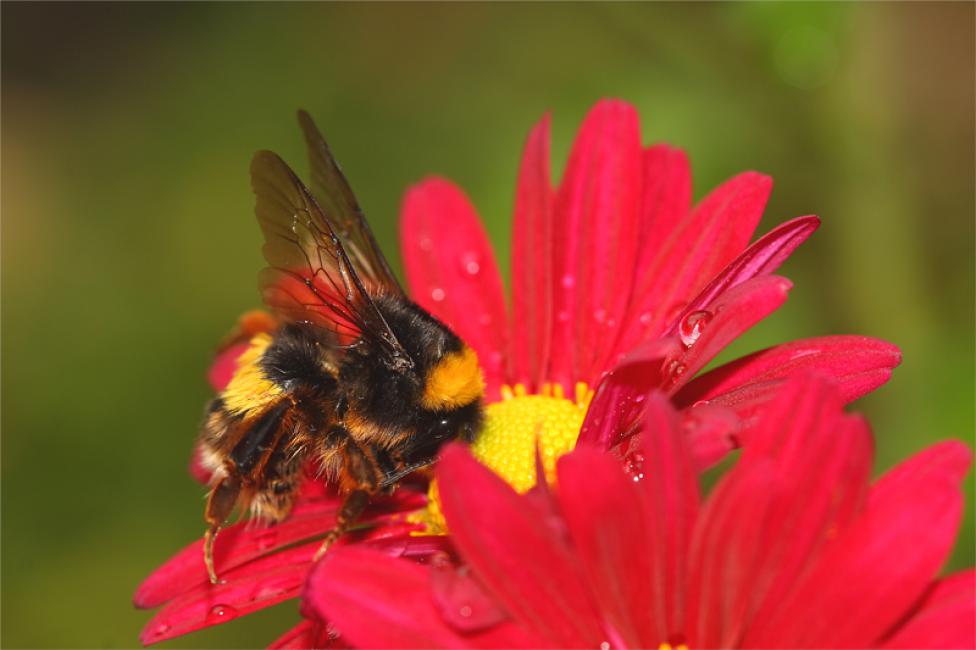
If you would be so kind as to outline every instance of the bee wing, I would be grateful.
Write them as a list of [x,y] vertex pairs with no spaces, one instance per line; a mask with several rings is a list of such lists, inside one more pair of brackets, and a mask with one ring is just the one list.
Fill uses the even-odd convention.
[[402,290],[378,246],[361,209],[347,181],[324,138],[307,112],[300,110],[297,116],[306,141],[311,170],[311,192],[335,232],[339,236],[355,266],[363,277],[394,295],[403,295]]
[[[388,367],[399,370],[412,367],[413,363],[376,306],[366,286],[348,257],[341,240],[309,191],[282,159],[271,151],[260,151],[254,155],[251,166],[251,179],[256,198],[256,214],[265,237],[263,252],[269,266],[260,276],[265,302],[286,320],[310,323],[335,333],[340,341],[350,341],[361,336],[368,338],[385,354]],[[375,292],[382,292],[384,287],[369,286]]]

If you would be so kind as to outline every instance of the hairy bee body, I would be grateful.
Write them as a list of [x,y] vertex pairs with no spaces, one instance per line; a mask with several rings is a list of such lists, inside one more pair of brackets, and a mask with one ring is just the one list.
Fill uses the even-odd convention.
[[199,436],[200,459],[213,475],[205,513],[204,560],[212,583],[218,581],[212,550],[217,533],[235,509],[248,510],[258,519],[276,523],[286,517],[293,507],[307,461],[313,460],[344,494],[334,527],[322,543],[319,555],[352,524],[375,493],[392,490],[400,478],[432,462],[441,446],[449,440],[471,441],[481,423],[483,379],[476,355],[446,326],[407,298],[387,263],[346,180],[320,132],[306,113],[298,112],[312,170],[310,188],[274,153],[260,150],[251,161],[251,183],[256,197],[255,212],[265,239],[263,254],[269,266],[259,275],[264,301],[274,314],[257,320],[270,325],[252,336],[230,382],[210,406]]
[[451,439],[471,440],[481,423],[481,375],[476,363],[463,363],[474,355],[450,330],[411,301],[380,296],[374,299],[396,336],[415,361],[413,370],[403,373],[391,372],[365,338],[339,348],[327,331],[307,324],[287,323],[272,333],[253,336],[229,385],[211,404],[200,436],[204,464],[213,472],[215,481],[227,479],[239,482],[241,496],[255,518],[271,522],[281,521],[291,510],[306,459],[313,458],[322,472],[346,492],[361,490],[371,493],[392,489],[404,471],[431,463],[442,443]]

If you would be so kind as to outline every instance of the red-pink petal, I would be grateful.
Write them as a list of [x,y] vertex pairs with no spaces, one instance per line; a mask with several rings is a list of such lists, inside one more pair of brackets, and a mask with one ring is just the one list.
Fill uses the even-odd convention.
[[749,576],[743,578],[734,597],[738,623],[726,632],[724,642],[741,639],[752,619],[761,621],[772,615],[832,538],[845,529],[860,511],[866,496],[872,458],[872,438],[864,419],[842,415],[842,404],[834,386],[819,378],[812,380],[799,378],[786,386],[759,425],[760,429],[745,449],[741,462],[744,472],[753,457],[773,458],[780,480],[765,521],[761,523],[760,555]]
[[215,391],[220,392],[226,387],[237,368],[237,360],[247,349],[250,343],[244,342],[231,345],[219,353],[214,360],[208,372],[208,380]]
[[558,460],[559,494],[561,509],[590,590],[597,603],[605,623],[619,639],[613,646],[632,647],[652,646],[665,636],[659,628],[647,630],[648,614],[655,605],[655,591],[652,584],[652,558],[649,551],[657,542],[655,534],[643,517],[634,515],[641,510],[637,486],[623,471],[618,461],[611,456],[591,447],[580,447]]
[[648,337],[661,334],[668,325],[718,272],[733,260],[746,246],[762,214],[772,186],[771,178],[754,172],[747,172],[737,176],[715,189],[674,229],[667,241],[660,245],[652,265],[640,270],[643,276],[635,283],[635,300],[629,312],[628,323],[621,340],[621,347],[628,348]]
[[325,624],[311,620],[303,620],[279,637],[268,646],[269,650],[306,650],[324,648],[334,648],[343,647],[341,637],[332,640]]
[[751,416],[759,406],[770,400],[786,378],[807,371],[813,371],[834,379],[845,402],[852,401],[887,381],[893,368],[901,362],[900,350],[896,346],[881,340],[859,336],[833,336],[793,341],[758,352],[723,365],[694,379],[674,396],[674,402],[681,408],[703,401],[729,406],[745,417]]
[[[288,519],[277,525],[259,528],[244,522],[237,523],[221,531],[216,540],[214,550],[215,564],[219,574],[251,562],[258,558],[290,545],[325,533],[333,526],[339,503],[338,498],[324,501],[300,503]],[[134,604],[141,608],[152,608],[189,591],[208,587],[209,583],[203,561],[202,540],[195,540],[152,573],[139,587],[134,596]],[[423,503],[422,496],[399,490],[390,502],[372,508],[362,521],[375,523],[388,512],[417,507]]]
[[[693,644],[709,647],[737,646],[753,619],[761,620],[774,610],[837,530],[844,528],[865,498],[871,459],[870,432],[861,420],[843,416],[841,398],[826,380],[805,375],[788,383],[762,418],[738,465],[714,492],[697,536],[691,609],[698,613]],[[727,497],[726,492],[736,492],[737,504]],[[760,477],[756,482],[745,478],[753,473]],[[761,490],[752,493],[743,485]]]
[[553,233],[552,216],[553,192],[550,179],[549,161],[550,139],[550,119],[548,114],[532,130],[527,140],[519,171],[514,210],[512,264],[512,307],[510,373],[510,381],[524,383],[531,392],[537,390],[546,377],[552,330],[552,313]]
[[679,427],[676,413],[662,393],[648,395],[641,445],[641,491],[643,506],[642,518],[649,523],[655,539],[646,551],[651,560],[652,572],[650,578],[652,602],[640,631],[644,647],[651,647],[683,632],[686,623],[684,603],[687,586],[688,556],[692,534],[699,510],[699,495],[697,476],[688,442]]
[[919,607],[895,632],[882,646],[886,648],[934,648],[955,649],[976,647],[976,570],[970,569],[949,576],[935,583]]
[[[206,627],[219,624],[297,596],[312,566],[312,560],[320,545],[320,540],[265,555],[220,573],[221,583],[213,586],[208,582],[201,586],[192,586],[183,594],[167,603],[144,628],[142,638],[145,643],[153,643]],[[370,539],[355,540],[357,547],[365,547],[387,556],[425,558],[436,552],[443,552],[445,539],[438,537],[433,545],[425,543],[425,538],[410,537],[408,531],[402,531],[399,537],[374,536]],[[333,550],[337,550],[353,543],[355,539],[350,535],[339,540]]]
[[780,225],[754,243],[735,259],[710,282],[673,322],[666,332],[670,334],[679,334],[679,325],[683,317],[696,311],[706,309],[724,292],[752,278],[773,273],[819,226],[820,221],[815,215],[797,218]]
[[310,577],[305,599],[323,620],[330,620],[340,632],[356,646],[370,648],[402,648],[465,647],[458,635],[445,624],[434,607],[428,592],[429,582],[426,569],[419,565],[394,559],[362,549],[344,547],[328,554]]
[[358,647],[375,648],[449,648],[484,647],[531,647],[532,642],[510,623],[502,623],[482,632],[464,634],[447,624],[430,593],[430,576],[427,568],[417,564],[395,559],[362,548],[346,547],[329,553],[311,575],[305,597],[307,602],[320,617],[333,623],[341,635]]
[[777,276],[760,276],[747,281],[727,291],[706,311],[695,313],[700,315],[694,326],[694,339],[683,339],[686,349],[669,361],[667,370],[670,375],[669,393],[673,394],[677,391],[727,345],[744,332],[763,319],[783,303],[792,284],[787,280]]
[[489,593],[504,607],[516,622],[546,639],[546,643],[561,647],[598,646],[605,638],[600,621],[584,585],[579,569],[565,541],[556,536],[551,527],[537,517],[527,498],[519,495],[505,482],[475,460],[463,446],[452,444],[443,450],[437,470],[442,506],[455,546]]
[[643,408],[643,400],[652,390],[662,388],[666,378],[663,368],[666,360],[682,353],[676,338],[667,338],[648,341],[627,355],[616,368],[607,374],[598,386],[583,422],[576,446],[593,446],[606,451],[618,444],[626,435],[634,430]]
[[758,553],[759,529],[756,523],[761,521],[767,511],[777,480],[773,461],[767,461],[763,464],[755,463],[750,472],[731,472],[725,475],[719,485],[710,495],[697,518],[688,555],[688,579],[684,628],[686,644],[690,647],[715,648],[731,623],[729,607],[730,591],[735,585],[739,563],[753,564]]
[[961,481],[968,472],[972,461],[972,451],[962,442],[955,440],[949,440],[932,445],[896,466],[881,476],[872,488],[871,503],[897,498],[900,493],[912,489],[919,481],[943,480],[955,483]]
[[685,409],[681,411],[682,427],[685,430],[696,470],[702,471],[716,464],[737,446],[743,423],[733,410],[720,405],[704,403]]
[[[971,456],[961,444],[940,447],[938,452],[922,460],[912,459],[902,469],[894,471],[895,480],[881,481],[863,513],[824,553],[814,568],[806,573],[772,616],[760,622],[745,639],[745,645],[753,647],[873,647],[902,618],[922,595],[950,551],[958,528],[962,507],[958,468]],[[933,471],[940,466],[951,468],[946,472]],[[933,455],[942,457],[933,463]]]
[[508,322],[501,279],[487,235],[472,205],[461,190],[445,179],[430,178],[412,187],[404,198],[401,222],[401,244],[406,274],[411,294],[416,302],[444,322],[476,351],[489,386],[497,389],[504,377],[503,365]]
[[685,151],[660,143],[644,150],[642,162],[643,178],[638,259],[634,274],[640,275],[642,269],[648,268],[659,253],[660,248],[669,238],[679,222],[688,214],[691,203],[692,183],[690,165]]
[[241,567],[225,572],[222,578],[225,582],[198,590],[194,590],[167,603],[145,626],[139,640],[146,645],[178,636],[206,627],[222,624],[239,617],[298,596],[303,585],[313,556],[319,545],[315,542],[284,551],[257,561],[246,567]]
[[554,324],[550,378],[570,389],[575,381],[593,382],[599,363],[605,358],[621,327],[630,292],[629,283],[636,259],[641,179],[641,153],[638,115],[633,107],[618,100],[603,100],[590,111],[579,131],[554,203],[553,247],[555,263],[552,281],[554,289]]

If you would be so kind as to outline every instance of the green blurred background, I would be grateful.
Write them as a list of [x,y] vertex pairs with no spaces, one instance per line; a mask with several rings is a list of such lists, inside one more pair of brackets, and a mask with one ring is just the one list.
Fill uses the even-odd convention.
[[[208,389],[203,377],[214,345],[242,310],[258,306],[254,275],[262,265],[246,167],[254,150],[271,147],[305,171],[295,108],[308,108],[332,142],[392,262],[397,265],[396,220],[401,193],[428,172],[447,175],[465,187],[485,219],[505,269],[516,164],[527,129],[549,108],[554,112],[554,163],[558,172],[583,113],[599,98],[612,95],[632,101],[641,112],[645,142],[666,141],[688,149],[695,172],[695,196],[748,167],[770,173],[777,182],[761,231],[795,215],[819,213],[824,227],[783,269],[797,284],[787,305],[734,346],[723,359],[791,338],[846,332],[882,336],[902,346],[906,360],[889,385],[857,404],[875,423],[879,471],[939,438],[974,438],[974,4],[924,4],[307,4],[3,4],[2,9],[2,429],[2,646],[7,647],[133,646],[150,613],[132,610],[130,595],[144,575],[201,532],[202,492],[184,470]],[[173,647],[262,647],[298,618],[293,603],[164,645]],[[951,567],[973,564],[972,477],[965,523]]]

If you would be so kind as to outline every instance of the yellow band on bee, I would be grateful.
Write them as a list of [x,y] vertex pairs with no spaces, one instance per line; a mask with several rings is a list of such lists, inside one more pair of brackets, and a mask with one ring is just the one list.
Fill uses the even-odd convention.
[[251,338],[248,349],[237,359],[237,369],[221,396],[225,407],[230,413],[247,415],[250,411],[262,408],[282,393],[281,389],[266,378],[259,364],[261,358],[273,340],[270,335],[263,333]]
[[450,410],[470,404],[482,396],[484,389],[484,381],[476,353],[467,345],[460,351],[446,354],[428,371],[421,403],[424,408],[431,410]]

